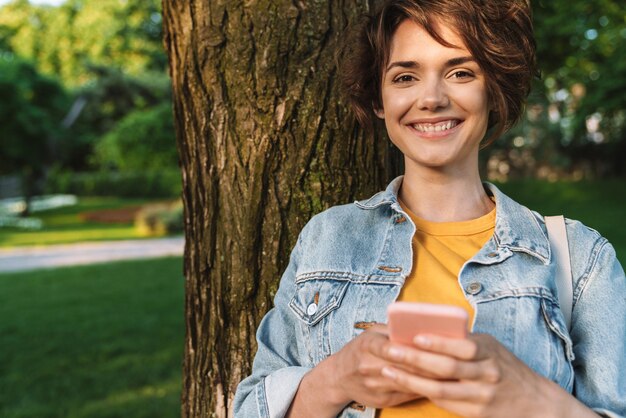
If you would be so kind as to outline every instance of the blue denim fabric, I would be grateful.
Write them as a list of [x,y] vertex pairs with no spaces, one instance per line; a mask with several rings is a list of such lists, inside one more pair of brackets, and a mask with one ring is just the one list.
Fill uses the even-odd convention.
[[[535,371],[560,385],[598,413],[611,417],[626,417],[626,279],[612,246],[595,231],[574,220],[566,220],[572,265],[574,294],[571,332],[568,331],[558,304],[554,279],[555,268],[542,216],[513,201],[491,184],[484,185],[496,199],[496,223],[494,235],[477,254],[461,268],[458,283],[476,312],[472,332],[490,334]],[[257,332],[258,348],[251,375],[240,383],[235,398],[235,417],[283,417],[288,410],[302,377],[319,362],[337,351],[362,332],[361,322],[386,322],[386,307],[396,299],[412,265],[412,238],[416,228],[397,202],[397,194],[402,180],[399,176],[383,191],[366,201],[334,207],[312,218],[301,233],[275,297],[275,307],[265,316]],[[347,407],[340,417],[374,417],[375,409]]]

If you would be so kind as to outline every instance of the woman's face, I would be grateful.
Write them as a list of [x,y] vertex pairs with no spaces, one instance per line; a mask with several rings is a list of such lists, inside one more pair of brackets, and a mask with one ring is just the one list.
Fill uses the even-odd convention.
[[425,168],[463,175],[477,169],[479,145],[487,130],[490,107],[483,73],[457,34],[448,26],[441,23],[437,29],[445,40],[456,47],[452,48],[441,45],[420,26],[408,19],[399,25],[392,39],[389,63],[384,71],[382,83],[382,109],[376,111],[377,115],[385,120],[387,131],[392,141],[404,153],[407,175],[410,171]]

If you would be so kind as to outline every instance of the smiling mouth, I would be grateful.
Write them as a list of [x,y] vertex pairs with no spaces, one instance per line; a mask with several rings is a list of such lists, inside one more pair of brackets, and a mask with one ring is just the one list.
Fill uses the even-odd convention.
[[459,125],[463,121],[456,119],[451,120],[443,121],[435,123],[416,123],[411,125],[414,129],[418,131],[418,132],[429,133],[441,132],[449,130]]

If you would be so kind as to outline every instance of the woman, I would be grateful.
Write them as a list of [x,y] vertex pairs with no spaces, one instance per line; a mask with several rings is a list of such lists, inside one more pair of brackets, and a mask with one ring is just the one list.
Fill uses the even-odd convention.
[[[483,416],[488,417],[547,417],[626,416],[626,280],[611,245],[596,232],[575,221],[567,220],[574,288],[572,324],[569,332],[556,298],[555,261],[551,256],[543,218],[508,198],[492,185],[480,183],[477,154],[482,144],[493,140],[519,120],[534,72],[534,44],[529,4],[522,0],[388,0],[366,25],[343,71],[352,107],[359,121],[368,126],[377,117],[384,121],[389,137],[405,156],[405,173],[380,193],[363,202],[332,208],[314,217],[302,231],[275,298],[275,306],[262,321],[257,336],[259,345],[252,374],[239,385],[235,401],[236,417],[401,417]],[[452,339],[431,335],[416,336],[414,347],[391,344],[386,334],[386,307],[396,299],[457,305],[466,309],[472,318],[472,334],[466,339]]]

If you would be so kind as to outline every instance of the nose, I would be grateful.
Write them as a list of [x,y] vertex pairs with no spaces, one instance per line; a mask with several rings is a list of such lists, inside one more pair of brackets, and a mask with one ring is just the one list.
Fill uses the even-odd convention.
[[417,101],[416,102],[416,106],[421,110],[434,111],[448,106],[450,102],[444,83],[439,78],[423,79],[422,81],[421,90]]

